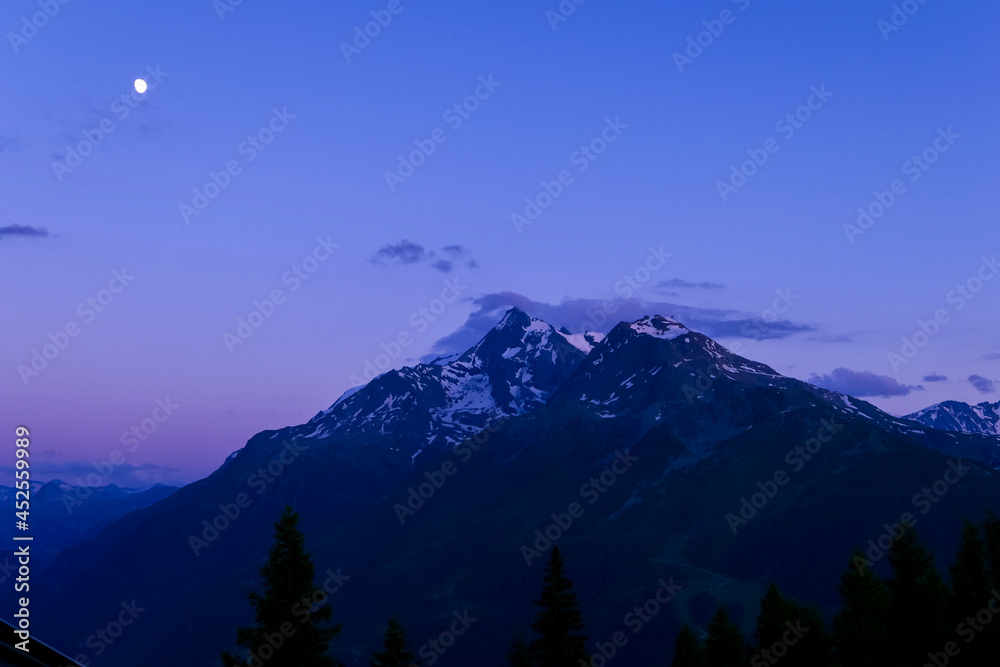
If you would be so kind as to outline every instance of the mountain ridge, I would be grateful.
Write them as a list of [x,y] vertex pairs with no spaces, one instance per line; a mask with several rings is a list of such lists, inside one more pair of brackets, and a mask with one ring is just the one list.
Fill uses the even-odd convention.
[[[804,383],[737,354],[670,318],[655,316],[617,325],[585,353],[552,327],[516,310],[461,356],[442,364],[390,371],[338,400],[304,425],[259,433],[213,474],[106,528],[98,538],[65,551],[49,569],[39,597],[48,612],[40,623],[52,637],[70,643],[87,634],[84,619],[100,615],[124,598],[151,601],[146,631],[123,637],[108,665],[143,663],[159,652],[176,651],[179,632],[188,637],[182,658],[208,665],[228,644],[234,628],[251,620],[243,591],[258,584],[256,569],[269,546],[270,526],[287,503],[297,508],[319,571],[340,566],[360,584],[337,593],[335,614],[351,614],[337,657],[352,665],[378,642],[383,616],[398,612],[418,636],[433,636],[436,622],[460,608],[485,619],[473,632],[477,644],[504,645],[529,614],[537,577],[520,549],[582,493],[580,484],[600,477],[619,453],[638,458],[617,483],[586,492],[587,511],[562,538],[573,564],[592,635],[599,638],[615,628],[615,614],[645,582],[671,576],[690,582],[665,626],[671,633],[679,620],[697,620],[698,599],[751,600],[765,577],[776,579],[793,594],[828,602],[834,593],[817,582],[835,581],[851,552],[900,511],[899,505],[959,456],[989,463],[997,448],[997,439],[931,429],[886,414],[866,402]],[[953,544],[957,530],[945,521],[950,514],[978,518],[1000,493],[1000,477],[990,465],[975,462],[972,475],[921,526],[932,546]],[[788,454],[816,437],[823,422],[841,425],[837,436],[795,474],[795,481],[735,535],[725,518],[756,485],[788,465]],[[470,644],[451,651],[441,664],[500,665],[503,655],[478,656]],[[403,522],[394,508],[430,479],[443,480]],[[242,492],[251,500],[232,517],[225,514]],[[658,649],[651,636],[635,650],[654,657]],[[415,387],[430,396],[402,400]],[[455,474],[441,476],[449,461]],[[477,448],[461,446],[475,436]]]
[[950,431],[1000,436],[1000,401],[994,403],[984,402],[974,405],[959,401],[950,400],[941,402],[905,416],[905,418],[920,422],[930,427]]

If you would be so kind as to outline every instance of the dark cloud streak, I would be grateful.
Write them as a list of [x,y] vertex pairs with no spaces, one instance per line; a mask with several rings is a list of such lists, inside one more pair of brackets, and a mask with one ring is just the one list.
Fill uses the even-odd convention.
[[50,236],[49,232],[44,228],[12,224],[0,228],[0,240],[7,237],[45,238]]
[[994,381],[976,374],[972,374],[968,378],[969,383],[981,394],[993,394],[996,390],[996,385]]
[[860,397],[873,396],[883,397],[902,396],[908,395],[913,391],[923,390],[922,386],[903,385],[893,378],[876,374],[869,371],[856,371],[845,368],[836,368],[830,374],[822,375],[813,374],[807,379],[811,384],[848,395]]

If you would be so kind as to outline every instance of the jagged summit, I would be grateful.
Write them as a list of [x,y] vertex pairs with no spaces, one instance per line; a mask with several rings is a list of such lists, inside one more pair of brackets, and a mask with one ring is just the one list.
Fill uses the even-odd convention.
[[644,317],[630,324],[630,328],[638,333],[652,336],[658,338],[670,340],[679,336],[691,333],[689,329],[676,320],[659,315]]
[[[340,443],[380,448],[413,464],[422,452],[456,445],[501,418],[527,414],[557,399],[560,405],[575,404],[604,419],[638,416],[646,426],[722,397],[762,388],[777,390],[802,389],[813,395],[812,403],[828,402],[846,416],[863,418],[898,432],[915,432],[913,422],[888,416],[871,404],[787,377],[764,364],[739,356],[712,339],[667,316],[650,315],[631,322],[620,322],[607,335],[593,332],[573,334],[512,307],[483,337],[464,352],[381,374],[364,385],[348,389],[336,402],[306,423],[262,434],[266,450],[290,438],[309,447],[335,446]],[[227,460],[227,464],[239,457],[242,449]]]
[[387,434],[395,432],[421,434],[422,445],[408,453],[414,458],[427,445],[453,445],[500,417],[524,414],[544,403],[567,379],[605,335],[597,333],[567,334],[517,308],[511,308],[483,338],[463,353],[439,358],[429,363],[389,371],[374,378],[367,384],[349,389],[329,408],[321,412],[306,424],[279,432],[284,437],[322,439],[338,434]]
[[913,413],[905,417],[940,430],[989,435],[1000,435],[1000,401],[994,403],[984,402],[974,405],[958,401],[944,401]]

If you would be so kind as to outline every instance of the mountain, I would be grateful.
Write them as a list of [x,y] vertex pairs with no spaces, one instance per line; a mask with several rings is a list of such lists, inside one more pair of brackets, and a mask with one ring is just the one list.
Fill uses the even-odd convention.
[[426,447],[439,448],[455,445],[499,418],[524,414],[545,402],[565,381],[603,335],[594,333],[571,335],[513,308],[482,340],[463,354],[382,374],[363,387],[351,389],[331,406],[303,425],[284,430],[273,436],[304,441],[322,440],[331,436],[382,436],[395,433],[406,433],[408,447],[396,451],[414,458]]
[[[258,570],[269,549],[273,522],[288,503],[299,511],[320,582],[335,582],[334,618],[345,626],[335,645],[338,658],[350,665],[365,664],[389,616],[400,616],[424,664],[501,666],[510,637],[528,629],[547,551],[557,541],[580,598],[591,644],[630,627],[628,614],[670,579],[684,588],[645,632],[630,634],[624,664],[664,663],[674,633],[684,621],[702,629],[716,604],[726,602],[737,622],[748,623],[765,585],[774,579],[791,596],[819,601],[828,611],[836,601],[836,583],[854,548],[876,540],[907,511],[915,514],[920,537],[943,559],[951,559],[963,518],[979,520],[1000,496],[1000,476],[994,468],[997,438],[943,431],[885,414],[869,403],[780,375],[768,366],[739,356],[675,320],[658,316],[618,324],[605,337],[569,335],[513,309],[480,342],[459,356],[384,374],[345,395],[306,424],[257,434],[214,473],[152,506],[124,516],[92,540],[63,551],[46,573],[37,591],[38,629],[69,654],[94,658],[85,641],[101,618],[111,618],[124,599],[144,608],[142,617],[100,659],[108,666],[173,662],[215,666],[220,651],[231,648],[236,627],[253,621],[244,591],[260,586]],[[464,611],[476,619],[468,633],[444,651],[434,640]],[[919,495],[941,479],[950,480],[932,501]]]
[[988,435],[1000,436],[1000,401],[993,403],[985,402],[975,405],[957,401],[945,401],[908,415],[904,418],[920,422],[934,428],[950,431]]
[[[79,487],[54,480],[47,482],[32,482],[30,486],[31,514],[31,533],[37,546],[33,554],[33,567],[40,571],[63,549],[93,538],[103,529],[127,513],[147,507],[169,496],[177,488],[158,484],[144,489],[123,488],[113,484],[102,487]],[[0,504],[13,516],[17,489],[0,485]],[[12,522],[4,522],[0,537],[4,544],[9,544],[16,533]],[[0,559],[6,556],[11,550],[0,551]]]

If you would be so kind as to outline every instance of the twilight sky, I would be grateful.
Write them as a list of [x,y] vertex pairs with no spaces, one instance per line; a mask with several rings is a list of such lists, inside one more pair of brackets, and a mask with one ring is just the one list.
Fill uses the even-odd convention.
[[[4,433],[23,423],[33,428],[36,477],[75,481],[119,449],[125,458],[110,480],[124,485],[190,481],[210,472],[257,431],[304,421],[334,401],[403,332],[413,341],[391,361],[396,367],[470,343],[511,304],[572,330],[656,312],[672,316],[789,375],[861,396],[898,415],[947,399],[996,401],[1000,372],[998,233],[1000,8],[992,3],[927,1],[912,15],[896,14],[889,0],[654,2],[585,2],[564,18],[557,0],[509,3],[343,0],[336,3],[187,0],[165,3],[55,1],[9,0],[0,9],[0,82],[5,100],[0,112],[0,308],[0,396]],[[155,416],[164,420],[143,440],[122,440],[124,432]],[[147,94],[131,98],[134,78],[149,82]]]

